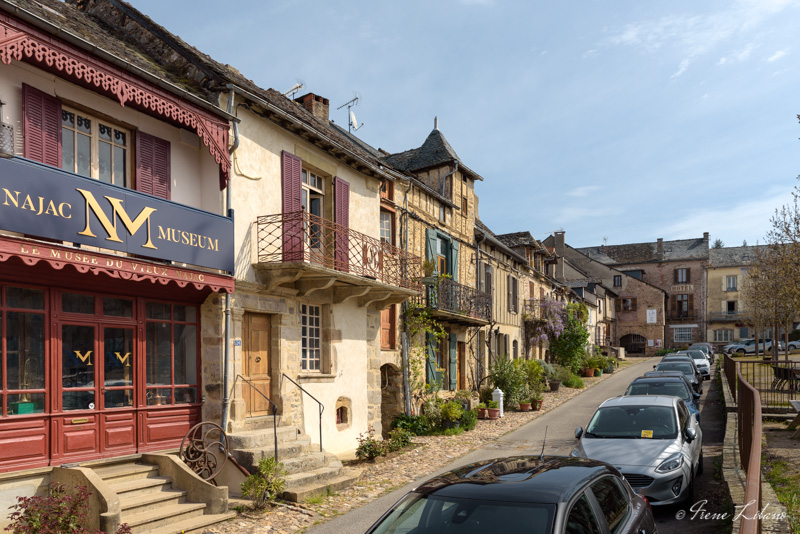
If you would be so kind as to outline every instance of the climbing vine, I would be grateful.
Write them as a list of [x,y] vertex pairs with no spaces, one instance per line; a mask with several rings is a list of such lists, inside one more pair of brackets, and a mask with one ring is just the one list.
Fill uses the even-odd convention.
[[414,407],[418,406],[429,397],[436,394],[442,388],[441,379],[431,384],[426,381],[426,368],[428,356],[427,338],[432,336],[436,343],[442,342],[446,336],[445,330],[433,317],[429,308],[413,303],[409,303],[404,316],[404,320],[408,330],[410,346],[409,357],[409,384]]

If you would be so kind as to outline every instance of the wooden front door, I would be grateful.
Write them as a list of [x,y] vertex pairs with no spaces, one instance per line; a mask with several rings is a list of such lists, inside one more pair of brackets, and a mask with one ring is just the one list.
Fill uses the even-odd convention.
[[465,342],[457,342],[457,355],[458,377],[458,382],[457,386],[458,390],[463,390],[467,389],[466,384],[466,374],[467,372],[465,356]]
[[269,414],[271,405],[264,397],[271,397],[270,356],[270,319],[269,315],[247,313],[244,317],[243,375],[252,385],[244,383],[242,389],[247,411],[249,416],[260,416]]

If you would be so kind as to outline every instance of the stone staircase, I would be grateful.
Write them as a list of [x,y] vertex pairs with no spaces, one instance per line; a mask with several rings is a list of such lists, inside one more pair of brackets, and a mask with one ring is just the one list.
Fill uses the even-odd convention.
[[[296,502],[343,488],[357,481],[361,474],[361,470],[345,469],[339,459],[334,455],[319,450],[319,445],[313,445],[309,436],[302,434],[295,426],[277,426],[278,458],[288,473],[286,488],[283,495],[285,500]],[[255,471],[261,458],[274,456],[274,438],[273,427],[254,429],[227,434],[231,453],[238,462],[250,472]]]
[[119,498],[121,511],[120,523],[127,523],[134,533],[144,532],[156,534],[169,534],[177,532],[190,532],[235,517],[235,512],[208,514],[206,503],[189,502],[186,489],[176,488],[171,477],[161,476],[158,465],[143,464],[142,459],[94,467],[94,471]]

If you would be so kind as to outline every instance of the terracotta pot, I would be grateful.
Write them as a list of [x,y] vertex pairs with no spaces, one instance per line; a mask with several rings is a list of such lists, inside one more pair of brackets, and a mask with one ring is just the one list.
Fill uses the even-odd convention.
[[500,408],[489,408],[487,409],[488,413],[488,418],[491,420],[495,420],[499,419]]
[[549,381],[550,391],[553,392],[557,392],[559,389],[561,382],[560,380],[551,380]]
[[477,415],[479,419],[486,419],[487,415],[487,409],[485,408],[479,408],[477,411]]
[[540,411],[543,403],[543,399],[541,399],[533,402],[532,403],[532,409],[535,411]]
[[531,403],[522,403],[522,401],[519,405],[519,411],[528,412],[526,411],[531,411],[532,406]]
[[595,373],[595,368],[591,368],[587,367],[588,368],[584,368],[583,371],[585,377],[594,377]]

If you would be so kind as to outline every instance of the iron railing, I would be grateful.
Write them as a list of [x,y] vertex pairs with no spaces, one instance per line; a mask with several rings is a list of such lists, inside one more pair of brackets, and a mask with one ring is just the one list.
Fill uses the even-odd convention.
[[295,381],[288,376],[284,373],[281,375],[286,378],[318,404],[319,410],[319,442],[320,452],[323,452],[322,441],[322,424],[321,422],[322,414],[324,411],[324,405],[317,399]]
[[732,395],[736,395],[736,374],[737,372],[736,363],[730,355],[725,354],[723,360],[723,366],[727,382]]
[[741,371],[743,362],[739,362],[737,375],[738,435],[741,467],[746,473],[744,502],[748,506],[741,515],[740,534],[755,534],[761,532],[761,504],[762,500],[761,489],[761,453],[762,431],[762,410],[760,394],[743,376]]
[[274,458],[277,463],[278,459],[278,453],[277,430],[277,406],[269,397],[259,390],[257,386],[243,376],[239,374],[234,381],[234,387],[236,380],[240,379],[249,386],[269,403],[272,407],[274,443]]
[[749,319],[748,315],[741,311],[737,311],[733,312],[709,312],[709,321],[720,322],[724,322],[728,321],[735,322],[743,322]]
[[541,318],[542,314],[542,308],[545,303],[557,302],[562,308],[567,307],[565,303],[560,301],[556,301],[552,299],[528,299],[524,301],[523,310],[526,315],[533,318]]
[[[725,372],[728,377],[734,377],[736,373],[736,368],[730,369],[729,360],[738,366],[739,371],[748,383],[759,393],[762,406],[765,410],[771,413],[786,413],[793,412],[789,401],[798,398],[800,394],[800,362],[782,360],[766,361],[737,361],[726,355],[725,362]],[[729,380],[732,393],[736,390]]]
[[331,221],[302,211],[257,217],[258,262],[266,264],[301,262],[366,278],[390,285],[420,291],[421,262],[419,257],[380,240]]
[[425,285],[421,296],[417,298],[417,302],[420,306],[464,316],[483,321],[490,322],[492,317],[492,299],[490,294],[458,283],[448,278],[440,278],[431,283]]
[[675,311],[670,311],[667,315],[668,320],[672,321],[685,320],[699,319],[700,315],[696,309],[689,309],[691,310]]

